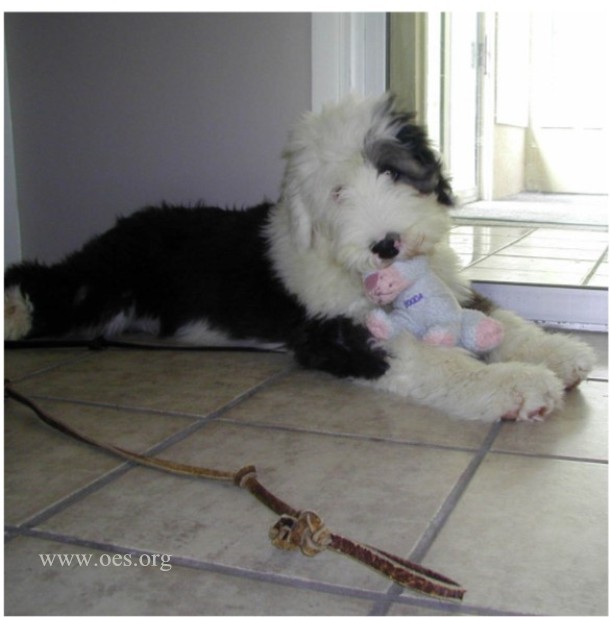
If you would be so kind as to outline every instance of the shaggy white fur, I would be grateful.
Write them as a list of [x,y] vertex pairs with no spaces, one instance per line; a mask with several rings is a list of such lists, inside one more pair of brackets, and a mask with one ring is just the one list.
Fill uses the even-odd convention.
[[[362,274],[384,264],[370,251],[371,244],[393,231],[399,234],[399,258],[420,254],[428,254],[433,268],[463,303],[472,295],[468,283],[459,273],[456,257],[447,245],[446,238],[450,223],[447,208],[439,204],[433,194],[423,194],[407,184],[393,182],[388,174],[380,174],[365,156],[363,143],[391,137],[388,117],[380,113],[379,100],[358,101],[353,99],[338,106],[327,108],[319,115],[309,115],[296,127],[285,151],[287,165],[280,205],[273,213],[268,232],[274,264],[284,283],[306,306],[311,316],[349,315],[361,323],[372,306],[362,294]],[[434,407],[460,417],[492,421],[500,419],[539,420],[561,407],[564,388],[574,387],[592,368],[594,356],[590,348],[578,340],[559,334],[550,334],[507,311],[497,310],[491,315],[505,326],[505,341],[485,363],[456,348],[438,348],[420,342],[407,333],[386,344],[391,355],[390,370],[378,380],[361,382],[402,395],[413,402]]]
[[[287,163],[279,207],[273,211],[269,231],[271,255],[285,285],[303,301],[311,315],[347,315],[361,318],[370,308],[370,303],[362,294],[362,274],[385,265],[370,251],[370,246],[391,231],[400,230],[400,251],[396,258],[431,252],[446,237],[450,223],[445,207],[438,203],[434,194],[425,195],[408,185],[394,183],[388,174],[382,174],[366,159],[363,148],[366,141],[389,138],[388,116],[379,114],[380,101],[349,99],[339,106],[326,108],[318,115],[307,115],[294,130],[284,153]],[[462,299],[468,295],[466,282],[460,279],[455,268],[439,262],[453,257],[446,247],[434,253],[433,260],[439,269],[451,275],[450,285]]]

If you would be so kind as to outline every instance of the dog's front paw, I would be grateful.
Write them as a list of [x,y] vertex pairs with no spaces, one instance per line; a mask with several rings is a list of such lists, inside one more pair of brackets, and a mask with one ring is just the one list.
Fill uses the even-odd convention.
[[545,363],[558,377],[562,382],[566,391],[575,388],[591,371],[595,362],[595,354],[591,348],[583,342],[570,336],[561,334],[547,334],[542,341],[545,354]]
[[504,364],[491,365],[489,379],[487,383],[492,392],[489,411],[485,414],[488,419],[522,421],[540,421],[561,407],[563,395],[563,385],[551,371],[544,367],[513,362]]

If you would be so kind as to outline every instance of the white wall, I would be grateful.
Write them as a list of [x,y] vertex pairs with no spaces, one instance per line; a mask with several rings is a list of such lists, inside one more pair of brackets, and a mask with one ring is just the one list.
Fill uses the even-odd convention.
[[532,17],[532,96],[531,120],[526,157],[526,187],[531,191],[604,194],[608,192],[607,112],[608,108],[607,84],[608,64],[607,20],[604,15],[584,11],[580,13],[555,12],[548,15],[536,13]]
[[148,204],[197,201],[225,205],[250,205],[277,197],[282,170],[281,151],[290,125],[311,105],[311,14],[192,14],[5,14],[5,30],[23,254],[27,258],[54,260],[79,247],[91,235],[107,229],[119,214],[126,214]]
[[495,50],[495,119],[493,127],[493,145],[492,199],[500,199],[517,194],[525,190],[526,158],[526,140],[529,123],[530,89],[530,14],[519,12],[501,12],[496,15]]

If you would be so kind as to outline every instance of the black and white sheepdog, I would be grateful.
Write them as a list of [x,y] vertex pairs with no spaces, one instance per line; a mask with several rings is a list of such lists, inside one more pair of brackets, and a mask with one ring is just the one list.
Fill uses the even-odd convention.
[[[302,366],[350,378],[460,417],[492,421],[500,419],[539,420],[560,407],[564,390],[578,384],[592,368],[594,353],[583,343],[564,335],[550,334],[476,295],[459,273],[457,260],[446,240],[450,223],[451,187],[422,129],[396,108],[391,95],[373,99],[349,99],[318,114],[306,114],[294,129],[285,151],[286,167],[279,201],[239,211],[206,206],[149,208],[127,217],[55,266],[29,262],[10,267],[5,275],[5,338],[10,340],[89,333],[110,336],[137,329],[190,343],[219,345],[250,344],[286,345]],[[449,285],[462,305],[484,310],[504,325],[505,341],[482,361],[459,348],[440,348],[424,343],[405,333],[382,345],[373,342],[364,324],[372,305],[363,292],[362,274],[416,253],[428,255],[434,271]]]

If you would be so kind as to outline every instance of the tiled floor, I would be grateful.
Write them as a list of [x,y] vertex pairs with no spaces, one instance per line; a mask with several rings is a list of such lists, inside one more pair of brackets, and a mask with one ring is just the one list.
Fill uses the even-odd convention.
[[451,245],[458,254],[469,278],[478,281],[511,282],[539,284],[596,287],[608,288],[608,231],[601,227],[587,230],[571,227],[531,226],[507,223],[475,222],[468,224],[457,219],[449,237]]
[[[469,590],[462,604],[444,602],[396,587],[375,572],[329,550],[311,558],[273,548],[266,534],[276,518],[249,494],[230,485],[175,476],[121,462],[43,426],[29,411],[10,400],[5,404],[5,614],[223,614],[411,615],[468,614],[607,615],[607,335],[583,335],[598,349],[599,363],[588,381],[566,396],[566,408],[543,423],[488,425],[458,421],[348,382],[296,368],[288,355],[247,352],[20,350],[5,353],[5,373],[18,389],[81,430],[124,447],[152,451],[172,460],[229,469],[255,463],[262,483],[297,508],[317,510],[334,532],[422,562],[459,581]],[[92,555],[90,565],[43,565],[41,555],[61,555],[64,560],[74,554]],[[492,234],[484,241],[500,251],[505,244]],[[150,565],[153,555],[171,555],[170,569],[160,560]],[[128,553],[139,567],[127,567],[124,556]]]

